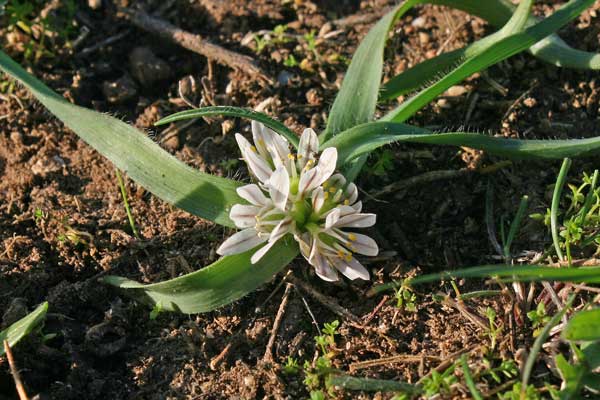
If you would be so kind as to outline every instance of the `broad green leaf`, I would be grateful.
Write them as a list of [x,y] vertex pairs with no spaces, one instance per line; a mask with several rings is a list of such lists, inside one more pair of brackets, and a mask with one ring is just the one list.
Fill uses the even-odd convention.
[[291,144],[297,149],[299,140],[296,134],[282,123],[273,119],[266,114],[243,108],[228,106],[215,106],[213,107],[206,107],[179,112],[168,116],[155,123],[155,126],[162,125],[180,120],[191,119],[209,116],[218,116],[222,115],[226,116],[237,117],[253,120],[260,122],[274,131],[286,137]]
[[395,21],[414,5],[420,3],[422,0],[408,0],[384,16],[368,33],[362,41],[354,54],[350,65],[345,75],[341,88],[336,97],[328,117],[326,130],[320,136],[320,141],[324,142],[338,133],[352,127],[372,120],[375,110],[382,77],[383,60],[385,45],[389,31]]
[[243,201],[236,194],[236,188],[242,184],[233,180],[217,177],[197,171],[178,160],[160,147],[144,134],[133,127],[113,117],[71,104],[24,70],[4,53],[0,50],[0,69],[21,83],[53,114],[87,143],[108,159],[135,181],[160,198],[193,214],[226,226],[234,226],[228,215],[230,206]]
[[297,245],[292,239],[288,238],[277,243],[256,265],[249,262],[254,249],[241,254],[224,257],[214,263],[195,272],[163,282],[145,285],[125,278],[114,276],[103,277],[102,281],[125,290],[125,293],[141,302],[154,306],[160,304],[163,311],[175,311],[188,314],[207,312],[228,304],[244,296],[272,278],[278,272],[291,262],[298,253]]
[[[388,100],[419,89],[426,85],[437,77],[455,66],[459,61],[472,57],[502,37],[499,31],[472,44],[456,50],[444,53],[420,63],[392,78],[382,86],[380,99]],[[529,48],[529,52],[541,59],[557,66],[584,69],[600,69],[600,54],[591,53],[574,49],[569,46],[554,33]],[[443,5],[459,9],[478,16],[499,27],[505,25],[513,13],[515,8],[513,4],[503,0],[488,0],[484,2],[480,0],[432,0],[428,3]],[[525,25],[527,27],[535,24],[538,19],[534,16],[529,16]]]
[[323,148],[336,147],[338,151],[338,166],[343,166],[355,158],[368,153],[382,146],[396,142],[406,142],[427,144],[461,146],[485,150],[492,154],[513,158],[528,159],[561,159],[567,157],[580,157],[600,152],[600,137],[581,139],[559,140],[523,140],[488,136],[481,134],[463,132],[445,133],[434,133],[426,129],[401,123],[385,122],[376,121],[358,126],[340,134],[323,144]]
[[[458,278],[479,278],[496,277],[508,279],[512,281],[564,281],[580,283],[600,283],[600,266],[573,268],[558,268],[533,265],[513,266],[499,264],[501,265],[493,265],[479,266],[451,271],[447,271],[419,276],[404,282],[413,285]],[[385,284],[378,285],[369,290],[369,295],[373,295],[382,291],[389,290],[401,286],[402,282],[392,282]]]
[[570,319],[563,333],[563,337],[568,340],[587,341],[600,341],[600,308],[596,308],[596,309],[578,312]]
[[495,43],[472,57],[465,60],[439,80],[423,90],[384,116],[382,120],[401,122],[406,120],[436,97],[450,87],[476,72],[480,71],[528,48],[549,35],[576,17],[586,8],[594,2],[594,0],[572,0],[554,13],[549,17],[519,33],[511,35]]
[[35,310],[23,318],[17,321],[4,330],[0,332],[0,356],[5,354],[3,343],[6,340],[11,348],[25,336],[34,330],[45,318],[49,303],[45,302],[38,306]]

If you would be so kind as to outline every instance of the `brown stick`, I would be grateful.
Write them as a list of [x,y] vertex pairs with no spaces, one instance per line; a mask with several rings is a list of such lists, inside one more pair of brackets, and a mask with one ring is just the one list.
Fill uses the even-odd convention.
[[251,57],[237,53],[210,42],[199,36],[186,31],[164,20],[149,15],[142,11],[127,9],[121,9],[122,12],[129,17],[131,22],[137,27],[148,32],[175,43],[191,51],[195,52],[219,63],[261,78],[267,81],[271,81]]
[[274,321],[273,326],[263,359],[263,361],[268,362],[273,362],[273,348],[281,323],[283,319],[291,291],[293,287],[292,283],[287,283],[285,291]]
[[28,397],[20,377],[19,371],[17,370],[12,351],[7,340],[3,341],[4,348],[8,361],[11,373],[13,377],[15,384],[20,400],[28,400]]

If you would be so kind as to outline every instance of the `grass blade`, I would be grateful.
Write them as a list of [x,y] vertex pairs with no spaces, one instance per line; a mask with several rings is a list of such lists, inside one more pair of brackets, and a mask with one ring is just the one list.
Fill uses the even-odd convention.
[[548,36],[567,23],[578,16],[583,10],[592,4],[594,0],[571,0],[549,17],[519,33],[511,35],[495,43],[472,57],[467,59],[437,82],[426,88],[416,95],[412,97],[382,118],[383,120],[401,122],[406,120],[436,97],[450,87],[476,72],[480,71],[528,48]]
[[24,70],[4,53],[0,50],[0,70],[21,83],[53,114],[87,143],[112,162],[132,179],[160,198],[193,214],[226,226],[234,227],[228,216],[229,208],[234,204],[242,202],[235,190],[241,184],[233,180],[217,177],[194,170],[165,151],[144,134],[133,127],[113,117],[71,104]]
[[392,380],[388,380],[354,377],[347,375],[336,375],[331,377],[331,384],[342,388],[346,390],[355,390],[369,392],[399,392],[415,394],[420,392],[420,387],[404,382]]
[[[24,337],[35,329],[44,319],[46,315],[49,303],[45,302],[38,306],[35,310],[23,318],[17,321],[4,330],[0,332],[0,344],[7,340],[10,347],[12,347]],[[0,356],[5,355],[4,346],[0,346]]]
[[[513,281],[567,281],[577,283],[600,283],[600,266],[572,268],[557,268],[544,266],[530,265],[513,266],[509,265],[500,264],[498,265],[491,265],[479,266],[451,271],[446,271],[418,276],[403,283],[413,285],[460,278],[487,278],[492,277],[507,278]],[[375,286],[369,291],[369,297],[383,291],[395,289],[401,286],[403,282],[392,282]]]
[[463,354],[460,359],[465,381],[470,392],[474,400],[483,400],[483,398],[479,392],[477,388],[472,375],[470,369],[468,365],[468,359],[466,354]]
[[571,160],[566,157],[563,161],[557,180],[554,188],[551,206],[551,231],[553,242],[553,244],[559,260],[563,260],[564,258],[560,245],[558,222],[558,210],[562,193],[562,191],[566,181],[567,174],[571,164]]
[[126,294],[141,302],[151,305],[160,304],[162,310],[180,312],[185,314],[208,312],[237,300],[255,289],[270,279],[292,261],[298,253],[298,248],[294,241],[289,239],[278,242],[258,263],[253,265],[249,262],[254,250],[241,254],[224,257],[214,263],[195,272],[163,282],[145,285],[128,279],[116,276],[109,276],[102,278],[102,282],[124,289]]
[[358,126],[340,134],[323,144],[323,148],[336,147],[338,151],[338,165],[343,166],[353,159],[370,152],[382,146],[396,142],[405,142],[440,145],[465,146],[472,148],[484,150],[492,154],[520,159],[562,159],[566,157],[580,157],[598,153],[600,149],[600,137],[582,139],[560,140],[522,140],[489,136],[481,134],[463,132],[435,133],[426,129],[400,123],[376,121]]
[[564,338],[568,340],[585,341],[596,341],[600,340],[600,308],[583,311],[577,313],[571,318],[562,334]]
[[299,140],[296,134],[282,123],[274,119],[263,113],[244,108],[228,106],[213,106],[211,107],[206,107],[179,112],[168,116],[155,123],[155,127],[180,120],[200,118],[200,117],[221,116],[227,116],[243,118],[257,121],[262,123],[274,131],[286,137],[291,144],[297,149]]

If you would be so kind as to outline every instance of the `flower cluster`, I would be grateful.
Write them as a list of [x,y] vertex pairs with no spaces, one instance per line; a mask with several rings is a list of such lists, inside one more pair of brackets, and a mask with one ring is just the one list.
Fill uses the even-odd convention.
[[259,261],[275,243],[287,234],[291,234],[299,244],[302,255],[315,269],[318,276],[327,281],[336,281],[338,277],[337,270],[350,279],[369,279],[369,274],[365,267],[354,257],[353,253],[371,256],[378,255],[378,246],[371,237],[345,229],[364,228],[374,225],[376,221],[375,214],[362,213],[362,203],[358,200],[358,191],[355,183],[348,183],[342,175],[335,172],[337,160],[337,149],[328,147],[319,156],[318,151],[319,142],[316,133],[311,129],[306,129],[301,137],[297,154],[291,153],[287,139],[257,122],[252,122],[253,145],[239,133],[235,136],[243,157],[251,173],[258,179],[258,184],[249,184],[238,188],[237,193],[250,204],[235,204],[230,211],[230,218],[241,231],[228,238],[216,252],[223,256],[241,253],[262,245],[250,258],[253,264]]

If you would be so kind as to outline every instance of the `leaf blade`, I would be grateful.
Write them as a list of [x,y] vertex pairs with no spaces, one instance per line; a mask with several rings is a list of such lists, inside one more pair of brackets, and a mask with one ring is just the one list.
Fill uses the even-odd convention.
[[[26,316],[14,323],[4,330],[0,332],[0,343],[3,343],[6,339],[11,347],[17,343],[25,336],[31,332],[37,326],[42,322],[46,315],[48,307],[48,301],[41,304],[33,311]],[[0,346],[0,357],[5,354],[4,346]]]
[[572,316],[562,334],[565,339],[579,341],[596,341],[600,340],[600,308],[596,308],[596,309],[581,311]]
[[266,126],[278,133],[286,137],[291,144],[297,149],[299,140],[296,134],[282,123],[274,119],[263,113],[248,109],[230,106],[213,106],[211,107],[205,107],[179,112],[168,116],[156,122],[154,126],[158,126],[177,121],[182,120],[198,118],[206,116],[222,116],[220,115],[243,118],[257,121],[262,123]]
[[237,300],[267,281],[295,258],[298,253],[298,249],[293,240],[288,238],[276,244],[263,258],[259,263],[252,265],[249,260],[254,250],[241,254],[224,257],[212,264],[195,272],[163,282],[146,285],[125,278],[114,276],[103,277],[102,282],[124,289],[126,294],[144,303],[154,305],[160,303],[163,310],[180,312],[189,314],[196,313],[208,312]]
[[193,214],[226,226],[234,226],[228,215],[227,208],[242,201],[235,191],[242,183],[228,179],[214,176],[197,171],[178,160],[161,148],[149,138],[133,127],[113,117],[71,104],[24,70],[1,50],[0,52],[0,70],[21,83],[52,113],[94,149],[114,163],[116,167],[126,172],[128,176],[160,198]]

